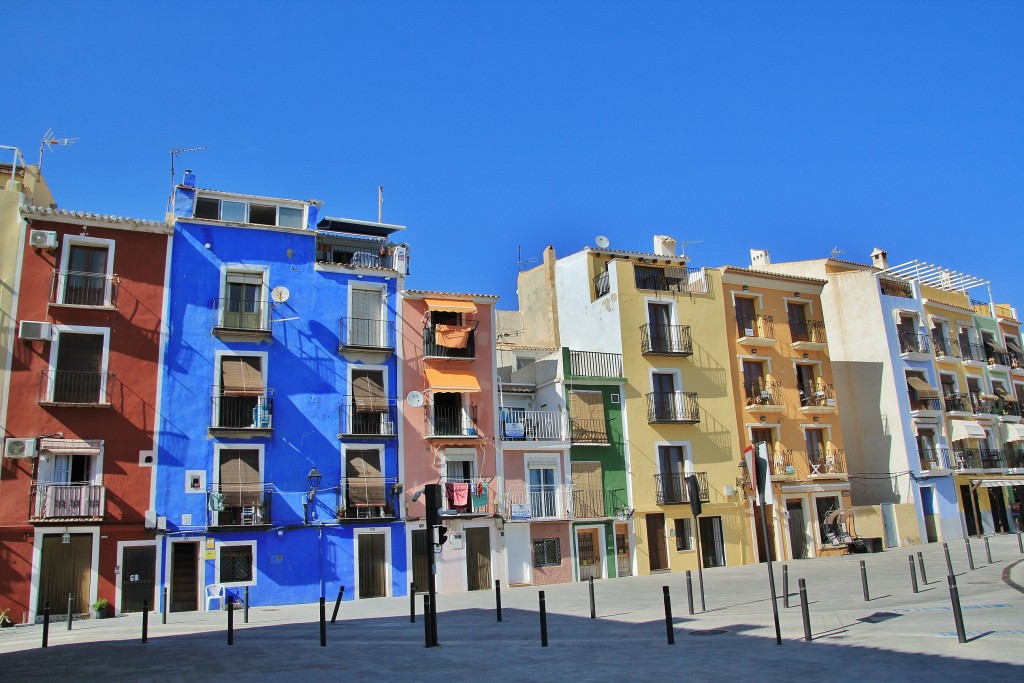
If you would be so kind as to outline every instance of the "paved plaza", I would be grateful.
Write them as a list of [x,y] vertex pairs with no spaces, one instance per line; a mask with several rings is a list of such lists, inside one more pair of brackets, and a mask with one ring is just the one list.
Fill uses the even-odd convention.
[[[318,605],[252,608],[248,625],[237,612],[234,644],[228,647],[224,612],[171,614],[166,625],[151,615],[148,644],[141,644],[141,615],[76,623],[70,633],[62,623],[51,624],[49,648],[40,649],[41,625],[0,629],[0,659],[4,681],[42,677],[64,680],[279,680],[290,675],[309,680],[370,680],[404,678],[445,682],[492,680],[635,680],[652,675],[672,676],[674,680],[794,680],[804,676],[856,680],[1024,680],[1024,560],[1015,535],[990,538],[993,562],[988,563],[983,542],[972,541],[976,570],[970,571],[963,541],[950,543],[968,637],[967,644],[957,643],[941,544],[890,550],[881,554],[823,558],[789,562],[791,608],[782,606],[782,564],[775,563],[784,644],[776,646],[765,565],[705,570],[706,610],[688,615],[684,574],[667,574],[595,582],[597,619],[591,620],[587,584],[565,584],[545,587],[550,647],[541,648],[536,586],[502,590],[503,622],[496,622],[494,591],[439,597],[439,648],[425,649],[422,617],[410,624],[408,597],[342,603],[337,624],[328,624],[328,646],[319,647]],[[804,642],[796,579],[806,578],[814,642]],[[922,551],[929,581],[916,596],[912,591],[907,555]],[[671,587],[675,644],[667,645],[662,589]],[[864,600],[858,563],[864,559],[868,570],[870,601]]]

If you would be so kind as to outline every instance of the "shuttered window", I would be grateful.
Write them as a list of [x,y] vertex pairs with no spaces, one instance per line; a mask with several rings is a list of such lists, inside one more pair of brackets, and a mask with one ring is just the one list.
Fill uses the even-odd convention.
[[221,384],[223,394],[227,396],[262,396],[264,392],[263,380],[261,370],[261,358],[257,356],[238,356],[234,357],[223,357],[221,363]]
[[384,385],[383,371],[376,371],[354,370],[352,374],[352,389],[356,412],[364,413],[369,412],[384,413],[388,412],[387,400],[383,385]]
[[224,506],[229,507],[240,507],[248,505],[255,505],[260,504],[262,483],[259,467],[259,452],[254,449],[222,449],[220,453],[219,482],[221,492],[224,497]]
[[104,339],[102,335],[63,332],[59,336],[59,344],[57,358],[57,371],[100,373],[102,369],[102,363]]

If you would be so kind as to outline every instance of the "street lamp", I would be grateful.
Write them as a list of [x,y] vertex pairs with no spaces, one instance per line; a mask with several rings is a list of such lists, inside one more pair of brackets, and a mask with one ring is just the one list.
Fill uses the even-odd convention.
[[[317,541],[319,556],[319,581],[320,595],[319,599],[320,615],[320,646],[326,646],[326,618],[325,595],[325,586],[323,564],[323,543],[322,539],[323,529],[323,523],[321,522],[317,525],[318,533]],[[322,476],[314,464],[306,476],[309,487],[306,503],[304,505],[304,520],[308,525],[308,506],[314,501]]]
[[322,476],[314,464],[307,476],[307,480],[310,488],[308,496],[308,500],[312,502],[320,483]]

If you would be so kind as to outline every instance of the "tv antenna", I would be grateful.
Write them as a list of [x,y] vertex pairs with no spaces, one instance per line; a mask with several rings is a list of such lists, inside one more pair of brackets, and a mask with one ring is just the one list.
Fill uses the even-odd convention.
[[539,262],[540,259],[538,257],[534,257],[524,260],[522,257],[522,249],[521,245],[518,245],[518,263],[519,271],[523,271],[525,266],[530,264]]
[[845,253],[843,249],[842,251],[837,244],[832,249],[830,254],[833,258],[843,254]]
[[175,182],[175,165],[176,159],[179,154],[206,150],[206,146],[197,146],[199,147],[181,148],[173,148],[170,151],[170,172],[171,188],[169,196],[167,210],[170,211],[173,209],[173,198]]
[[679,241],[678,243],[680,246],[680,252],[679,257],[686,257],[686,249],[687,245],[694,245],[701,244],[704,242],[701,240],[694,241]]
[[80,138],[56,138],[52,128],[46,131],[40,143],[39,152],[39,160],[38,167],[41,171],[44,153],[44,150],[51,149],[56,146],[71,146],[77,142]]
[[382,222],[382,215],[384,199],[384,189],[382,185],[378,185],[378,223],[381,224]]

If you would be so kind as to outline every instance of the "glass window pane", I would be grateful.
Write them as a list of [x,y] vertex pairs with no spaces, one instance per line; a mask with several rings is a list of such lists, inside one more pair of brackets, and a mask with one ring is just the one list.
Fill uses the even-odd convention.
[[302,228],[302,210],[296,208],[278,207],[278,225],[283,227]]
[[223,200],[221,203],[221,220],[227,222],[246,222],[245,212],[246,208],[246,203]]

